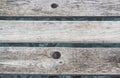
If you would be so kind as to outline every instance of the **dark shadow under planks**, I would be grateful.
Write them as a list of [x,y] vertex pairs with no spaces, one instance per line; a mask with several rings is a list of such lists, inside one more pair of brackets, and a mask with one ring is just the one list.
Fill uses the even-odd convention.
[[[116,75],[120,74],[120,49],[118,48],[58,48],[60,47],[53,48],[41,47],[43,48],[37,47],[0,47],[0,56],[1,54],[0,61],[0,74],[68,74],[91,75],[107,75],[105,74],[113,75],[111,74]],[[61,55],[59,59],[56,59],[52,56],[54,52],[59,52]]]
[[0,16],[120,16],[120,0],[0,0]]
[[65,16],[54,16],[50,17],[44,16],[40,17],[42,16],[0,16],[0,20],[9,20],[22,21],[120,21],[120,16],[108,16],[110,17],[106,16],[86,16],[88,17],[84,16],[73,16],[69,17]]

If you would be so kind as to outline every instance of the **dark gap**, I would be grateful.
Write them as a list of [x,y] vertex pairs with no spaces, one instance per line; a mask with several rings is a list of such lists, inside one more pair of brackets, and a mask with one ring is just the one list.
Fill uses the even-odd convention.
[[108,75],[110,76],[106,75],[94,75],[96,76],[90,75],[81,75],[83,76],[79,75],[32,75],[28,74],[30,75],[25,74],[27,75],[23,74],[2,74],[1,73],[0,78],[120,78],[120,75]]
[[71,47],[75,48],[80,47],[86,48],[97,47],[106,47],[104,48],[113,47],[117,47],[115,48],[120,47],[120,43],[0,43],[0,47]]
[[81,17],[74,16],[68,17],[60,17],[58,16],[54,17],[56,16],[52,17],[44,17],[30,16],[31,17],[23,16],[0,16],[0,20],[13,20],[22,21],[20,20],[29,21],[120,21],[120,17],[116,16],[117,17],[89,17],[91,16],[87,17],[83,17],[85,16]]

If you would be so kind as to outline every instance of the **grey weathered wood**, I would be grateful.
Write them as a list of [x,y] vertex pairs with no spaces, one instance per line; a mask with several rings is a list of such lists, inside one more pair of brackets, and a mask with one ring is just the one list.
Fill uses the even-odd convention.
[[[0,0],[0,16],[120,16],[120,0]],[[51,8],[51,4],[52,4],[54,3],[58,4],[58,7],[56,8]]]
[[[86,74],[95,75],[100,74],[104,75],[105,74],[120,74],[120,48],[56,48],[48,48],[30,47],[0,47],[0,74]],[[56,51],[58,51],[61,53],[61,57],[58,59],[56,59],[52,58],[52,54]]]
[[83,43],[116,43],[120,43],[120,22],[118,21],[57,21],[59,22],[55,21],[0,21],[0,42],[36,42],[34,43],[41,42],[60,42]]

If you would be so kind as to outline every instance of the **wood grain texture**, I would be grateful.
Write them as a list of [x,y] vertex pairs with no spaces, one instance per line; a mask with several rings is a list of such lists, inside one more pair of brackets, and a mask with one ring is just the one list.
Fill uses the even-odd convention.
[[0,42],[32,42],[36,43],[43,42],[62,42],[79,43],[120,43],[120,22],[118,21],[0,21]]
[[[120,48],[57,48],[59,47],[53,48],[49,48],[43,47],[45,48],[35,47],[0,47],[0,74],[77,74],[81,75],[84,74],[95,75],[99,74],[103,75],[108,74],[113,74],[115,75],[120,74]],[[61,57],[59,59],[55,59],[51,56],[55,51],[59,51],[61,53]]]
[[[120,0],[0,0],[0,16],[120,16]],[[50,6],[54,3],[58,5],[58,7],[57,8],[53,8]]]

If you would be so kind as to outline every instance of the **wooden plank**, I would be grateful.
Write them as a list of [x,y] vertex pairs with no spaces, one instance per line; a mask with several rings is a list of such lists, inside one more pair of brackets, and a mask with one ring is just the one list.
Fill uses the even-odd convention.
[[[88,75],[98,75],[113,74],[115,75],[120,74],[120,48],[57,48],[59,47],[54,48],[50,48],[44,47],[45,48],[35,47],[0,47],[0,74],[71,74]],[[57,59],[53,58],[53,56],[54,52],[58,52],[61,54],[60,58]],[[56,57],[55,55],[54,57]]]
[[79,43],[120,43],[120,22],[118,21],[0,21],[0,42],[32,42],[36,43],[43,42],[62,42]]
[[0,16],[120,16],[120,0],[0,0]]

